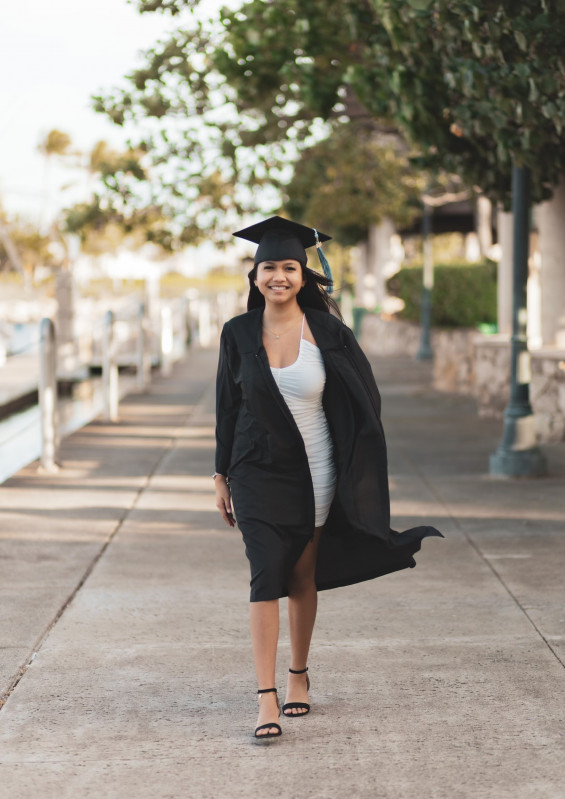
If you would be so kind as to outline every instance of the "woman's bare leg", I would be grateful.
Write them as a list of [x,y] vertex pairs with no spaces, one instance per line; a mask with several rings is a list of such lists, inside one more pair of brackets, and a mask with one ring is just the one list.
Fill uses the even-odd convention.
[[[315,528],[313,541],[309,542],[293,570],[289,584],[289,594],[288,605],[291,651],[291,669],[296,670],[302,670],[307,666],[310,644],[317,611],[317,591],[315,583],[315,571],[318,547],[322,528]],[[290,702],[308,702],[307,682],[305,674],[296,675],[289,673],[285,703]],[[296,708],[287,711],[287,715],[299,715],[305,712]]]
[[[259,689],[276,687],[275,675],[277,647],[279,634],[279,600],[270,601],[254,602],[250,603],[250,626],[254,658],[258,684]],[[257,726],[271,722],[277,722],[279,713],[276,701],[276,693],[259,694],[259,714],[257,722]],[[259,735],[277,732],[276,728],[267,728],[259,732]]]

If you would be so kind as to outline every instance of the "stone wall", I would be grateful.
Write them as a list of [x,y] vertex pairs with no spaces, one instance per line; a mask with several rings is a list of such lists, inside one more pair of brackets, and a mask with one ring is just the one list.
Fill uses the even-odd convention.
[[489,417],[502,418],[504,410],[508,402],[510,393],[510,340],[508,336],[501,335],[485,336],[474,333],[475,369],[475,380],[472,392],[477,401],[479,415]]
[[530,398],[535,414],[536,432],[540,441],[551,441],[556,442],[565,440],[565,351],[550,350],[542,349],[532,353],[532,375],[530,393]]
[[419,349],[421,333],[420,326],[410,322],[393,318],[388,319],[372,313],[364,315],[362,323],[361,345],[366,354],[383,355],[408,355],[414,357]]
[[[508,336],[483,336],[473,329],[434,330],[432,335],[434,387],[438,390],[475,396],[479,415],[502,418],[510,393],[510,341]],[[537,436],[540,442],[565,441],[565,352],[554,349],[544,349],[531,352],[531,376],[530,399],[534,413]],[[369,313],[363,318],[361,344],[367,354],[382,355],[406,355],[414,358],[419,348],[421,331],[418,325],[393,318],[387,319]]]
[[434,362],[434,387],[441,391],[468,394],[472,394],[475,382],[475,362],[474,339],[477,334],[475,330],[457,329],[451,330],[434,331],[433,340]]
[[[530,352],[531,381],[530,386],[530,402],[534,412],[536,433],[539,441],[556,442],[565,440],[565,351],[554,349],[539,349]],[[480,415],[502,418],[510,394],[510,342],[508,337],[500,336],[476,336],[475,341],[476,365],[476,378],[473,392],[476,398]]]

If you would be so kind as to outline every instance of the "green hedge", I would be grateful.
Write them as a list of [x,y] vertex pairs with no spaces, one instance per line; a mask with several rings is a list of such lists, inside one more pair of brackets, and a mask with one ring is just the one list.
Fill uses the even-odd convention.
[[[497,264],[489,260],[473,264],[462,262],[435,264],[434,269],[434,287],[432,295],[432,325],[439,327],[474,327],[480,324],[497,324]],[[389,293],[400,298],[405,302],[405,308],[398,316],[407,320],[419,322],[422,291],[423,270],[422,266],[406,266],[387,281]]]

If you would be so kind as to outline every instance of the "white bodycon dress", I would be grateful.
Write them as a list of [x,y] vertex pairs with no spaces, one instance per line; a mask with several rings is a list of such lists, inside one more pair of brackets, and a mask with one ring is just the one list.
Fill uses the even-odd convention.
[[271,367],[274,379],[294,418],[304,442],[313,484],[315,504],[315,526],[320,527],[326,522],[334,494],[336,480],[332,441],[327,421],[322,404],[322,396],[326,380],[324,364],[319,348],[315,345],[303,338],[304,323],[303,319],[298,359],[288,367]]

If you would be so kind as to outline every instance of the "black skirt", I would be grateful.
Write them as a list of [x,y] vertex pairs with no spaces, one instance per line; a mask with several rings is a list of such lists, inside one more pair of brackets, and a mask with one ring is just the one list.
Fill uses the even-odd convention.
[[266,601],[288,596],[288,585],[291,572],[298,561],[310,539],[302,527],[294,525],[284,525],[271,523],[257,519],[238,519],[238,525],[241,531],[245,545],[245,550],[250,566],[251,577],[250,584],[250,602]]
[[[318,591],[349,585],[415,566],[414,553],[420,550],[422,539],[429,536],[442,536],[435,528],[426,526],[411,529],[403,533],[391,532],[391,541],[388,546],[373,536],[365,534],[350,535],[346,539],[327,525],[322,531],[318,551],[315,580]],[[294,568],[312,537],[313,531],[305,525],[288,525],[247,517],[237,517],[238,525],[242,533],[251,574],[250,602],[273,600],[288,596],[289,579]]]

